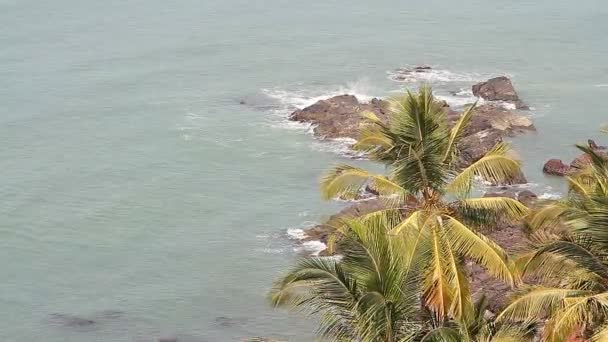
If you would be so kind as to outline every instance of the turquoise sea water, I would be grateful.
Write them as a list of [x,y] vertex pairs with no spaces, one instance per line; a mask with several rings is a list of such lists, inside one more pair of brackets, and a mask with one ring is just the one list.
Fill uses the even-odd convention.
[[[607,122],[605,100],[608,95],[608,21],[608,6],[601,0],[480,1],[284,1],[190,0],[174,1],[56,1],[0,0],[0,271],[0,341],[153,341],[163,336],[179,336],[181,341],[236,341],[249,336],[273,336],[293,341],[311,341],[311,324],[269,308],[264,298],[273,278],[288,266],[301,248],[289,237],[302,227],[324,219],[343,204],[321,202],[316,181],[329,164],[346,160],[343,143],[318,143],[302,127],[285,122],[287,112],[321,97],[350,91],[362,96],[385,96],[409,84],[390,82],[387,72],[406,65],[428,64],[437,69],[430,80],[439,94],[456,104],[471,100],[463,90],[476,81],[498,74],[509,74],[531,111],[538,133],[513,139],[534,190],[549,197],[560,193],[560,181],[541,175],[542,162],[552,156],[570,160],[576,153],[571,144],[595,136],[600,125]],[[96,321],[95,325],[66,326],[72,316]]]

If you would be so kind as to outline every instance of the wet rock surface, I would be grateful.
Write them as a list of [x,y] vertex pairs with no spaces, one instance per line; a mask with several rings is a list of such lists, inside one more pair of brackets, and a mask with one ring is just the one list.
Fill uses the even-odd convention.
[[[310,106],[292,113],[289,119],[301,122],[306,122],[315,125],[314,134],[322,139],[349,138],[356,139],[359,133],[360,125],[363,121],[361,113],[365,111],[372,111],[382,120],[387,120],[387,112],[388,102],[383,100],[375,99],[368,104],[360,103],[354,95],[342,95],[325,100],[320,101]],[[533,123],[528,117],[517,111],[511,110],[492,104],[485,104],[476,108],[472,121],[465,131],[465,136],[461,142],[462,152],[460,159],[461,166],[465,166],[479,159],[493,147],[496,143],[500,142],[506,137],[535,130]],[[445,102],[444,107],[451,122],[456,122],[460,114],[454,111]],[[517,184],[522,182],[525,178],[520,177],[512,183]]]
[[550,175],[562,176],[566,175],[569,171],[571,167],[567,165],[562,162],[562,160],[558,159],[550,159],[544,164],[543,168],[543,172]]
[[295,111],[290,116],[290,120],[309,123],[315,126],[313,131],[316,136],[324,139],[347,138],[357,139],[359,135],[359,128],[360,124],[363,120],[361,113],[365,111],[370,111],[374,113],[381,119],[386,120],[386,108],[389,102],[378,99],[373,99],[368,103],[362,103],[353,95],[342,95],[319,101],[312,105],[303,109]]
[[517,109],[528,109],[528,107],[523,104],[514,88],[510,79],[504,76],[492,78],[484,82],[479,83],[472,86],[472,90],[474,95],[485,100],[494,101],[501,101],[513,104]]

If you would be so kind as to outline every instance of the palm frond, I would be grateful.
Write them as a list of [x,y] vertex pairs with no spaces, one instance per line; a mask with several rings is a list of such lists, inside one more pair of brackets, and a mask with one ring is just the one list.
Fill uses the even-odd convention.
[[513,179],[520,171],[520,162],[510,157],[509,156],[509,146],[503,143],[498,143],[480,159],[464,169],[459,174],[455,176],[447,186],[447,191],[458,196],[465,196],[469,194],[473,186],[476,177],[495,184],[499,184]]
[[496,224],[502,219],[515,220],[519,220],[523,218],[529,213],[529,209],[525,205],[518,201],[507,197],[485,197],[483,198],[473,198],[463,199],[456,202],[453,205],[459,214],[473,219],[478,219],[479,221],[484,223],[489,222]]
[[434,225],[431,230],[431,238],[430,243],[431,249],[431,259],[425,280],[423,286],[425,305],[434,313],[435,317],[438,321],[444,321],[449,312],[453,298],[453,293],[449,279],[454,276],[450,274],[451,270],[447,268],[448,261],[446,259],[444,251],[444,241],[441,230]]
[[510,321],[515,322],[539,320],[564,307],[564,299],[571,297],[590,295],[589,291],[564,288],[552,288],[541,286],[530,286],[522,289],[515,295],[514,299],[497,317],[497,321]]
[[395,195],[404,198],[407,193],[400,185],[383,176],[373,174],[365,170],[348,165],[342,164],[329,171],[321,181],[321,190],[324,198],[327,199],[337,198],[352,199],[356,198],[363,189],[368,186],[375,191],[384,196]]
[[514,266],[502,248],[482,234],[475,232],[471,230],[455,218],[450,216],[446,216],[447,219],[445,223],[447,240],[458,254],[468,257],[476,261],[479,265],[483,267],[492,275],[512,286],[515,284],[516,280],[513,273]]
[[457,150],[457,146],[464,133],[465,130],[471,122],[474,110],[478,102],[476,102],[469,106],[460,116],[455,125],[451,128],[448,142],[444,156],[442,161],[449,163],[453,160],[456,154]]
[[568,206],[561,202],[555,202],[544,206],[532,212],[526,221],[527,226],[531,232],[549,229],[558,227],[557,226],[561,223],[564,216],[567,213],[572,209]]

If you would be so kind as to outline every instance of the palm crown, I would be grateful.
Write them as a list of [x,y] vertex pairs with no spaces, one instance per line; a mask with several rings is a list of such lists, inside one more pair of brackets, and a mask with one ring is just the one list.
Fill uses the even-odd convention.
[[535,276],[540,284],[523,288],[500,316],[501,320],[523,321],[528,320],[546,320],[543,337],[548,341],[563,341],[575,334],[586,338],[594,333],[593,340],[600,341],[608,341],[608,160],[589,147],[578,146],[589,158],[591,165],[568,177],[569,193],[565,199],[545,206],[531,216],[529,223],[532,232],[531,236],[532,244],[530,252],[522,255],[517,262],[525,273]]
[[527,213],[527,208],[518,201],[508,198],[468,198],[477,178],[494,183],[507,182],[520,171],[519,162],[510,157],[508,145],[499,143],[480,159],[463,168],[458,161],[460,142],[474,112],[474,105],[465,110],[454,124],[450,125],[447,115],[435,99],[430,88],[422,87],[417,94],[409,92],[390,101],[388,122],[384,123],[371,113],[366,114],[367,124],[363,126],[360,139],[354,148],[367,151],[372,159],[384,163],[389,171],[387,176],[373,174],[362,169],[346,165],[340,165],[331,170],[322,181],[321,188],[325,198],[353,198],[364,188],[369,187],[387,199],[387,208],[361,217],[361,221],[381,219],[391,234],[400,236],[406,245],[404,249],[406,263],[422,264],[423,301],[439,321],[448,318],[461,320],[472,314],[470,290],[463,263],[464,258],[470,259],[484,267],[492,275],[512,285],[517,281],[517,275],[513,273],[513,265],[504,250],[475,228],[494,225],[500,217],[521,218]]

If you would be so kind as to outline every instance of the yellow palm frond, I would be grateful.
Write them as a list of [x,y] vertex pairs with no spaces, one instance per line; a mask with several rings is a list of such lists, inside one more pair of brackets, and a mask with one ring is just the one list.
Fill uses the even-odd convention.
[[496,184],[502,183],[513,179],[520,171],[520,162],[510,157],[509,156],[509,146],[503,143],[498,143],[480,159],[464,169],[447,185],[447,191],[458,196],[464,196],[470,193],[474,183],[475,177],[479,177],[483,180]]
[[515,321],[513,322],[539,320],[548,315],[564,307],[564,298],[589,295],[590,291],[579,290],[564,288],[555,288],[540,286],[526,288],[526,292],[516,297],[497,317],[497,321]]
[[473,231],[460,222],[455,218],[450,216],[446,216],[447,220],[444,224],[446,228],[446,237],[454,250],[460,255],[469,257],[474,260],[488,271],[492,275],[504,281],[512,287],[516,280],[513,273],[513,265],[509,260],[507,255],[501,247],[483,235]]
[[322,194],[325,199],[339,198],[350,199],[356,198],[360,191],[367,186],[384,196],[397,195],[401,197],[405,197],[406,193],[405,189],[390,180],[385,176],[373,174],[363,169],[343,164],[336,167],[328,172],[321,182],[321,190]]
[[445,243],[444,251],[446,255],[446,259],[448,263],[449,273],[451,277],[449,280],[453,293],[453,299],[449,311],[450,316],[457,320],[462,321],[470,317],[473,313],[473,304],[471,298],[470,285],[458,260],[458,255],[452,249],[450,243]]
[[424,292],[424,300],[426,305],[435,315],[437,320],[443,320],[449,312],[453,298],[452,288],[447,276],[451,271],[446,267],[447,263],[444,252],[443,239],[440,231],[436,226],[431,228],[430,247],[431,256],[428,270],[428,274],[425,279],[423,288]]
[[603,342],[608,341],[608,324],[606,324],[599,328],[598,331],[592,336],[591,341],[594,342]]
[[559,202],[555,202],[544,206],[537,210],[533,211],[527,219],[527,223],[529,228],[533,231],[546,230],[550,231],[557,227],[560,224],[562,215],[569,209],[569,207]]
[[598,295],[570,297],[563,299],[564,307],[556,312],[547,323],[545,330],[545,335],[549,341],[563,341],[569,336],[576,333],[588,322],[593,322],[593,317],[604,317],[608,312],[608,308],[600,302],[608,295],[603,293]]
[[383,124],[382,122],[377,116],[374,112],[370,111],[363,111],[360,115],[366,120],[371,123],[379,124]]
[[586,174],[576,174],[578,175],[569,176],[565,177],[568,184],[568,188],[570,192],[573,192],[583,196],[588,196],[590,191],[592,190],[594,184],[593,179],[590,175]]

